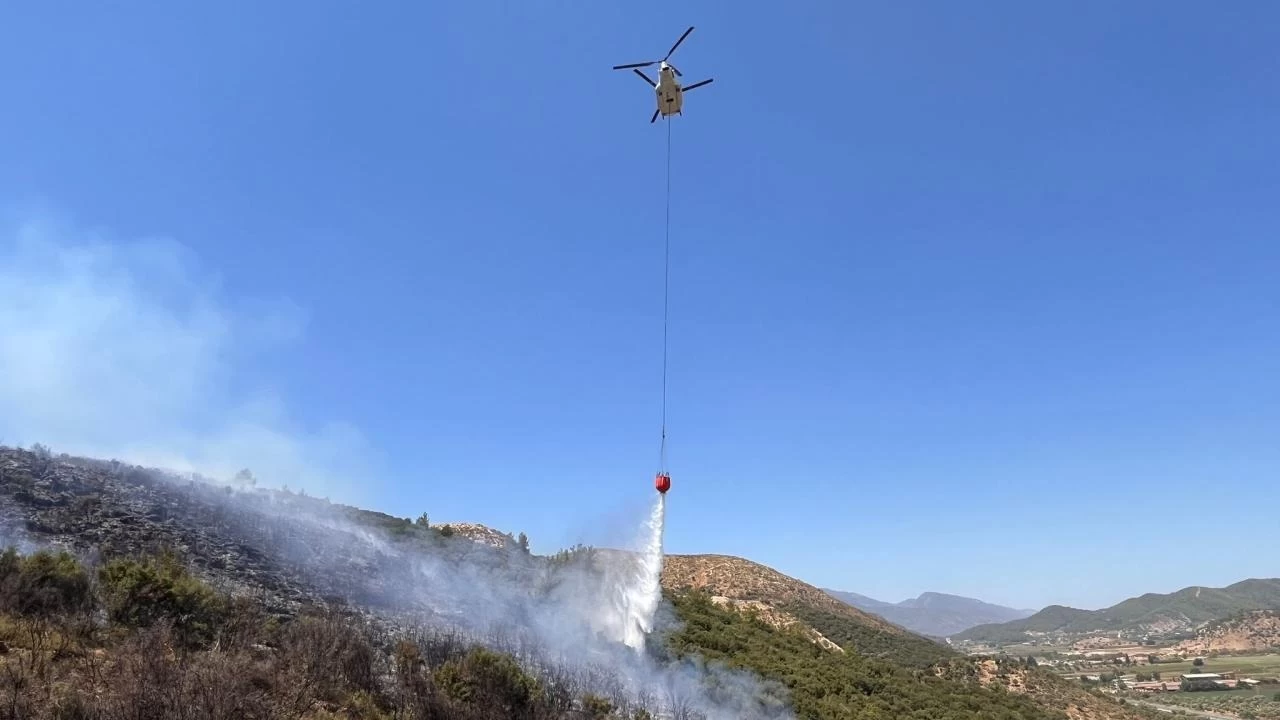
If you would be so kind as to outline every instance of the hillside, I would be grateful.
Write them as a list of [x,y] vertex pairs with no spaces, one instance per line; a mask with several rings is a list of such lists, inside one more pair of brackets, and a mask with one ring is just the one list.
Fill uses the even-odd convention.
[[662,579],[663,588],[676,591],[695,590],[736,601],[758,601],[778,610],[814,629],[824,637],[847,649],[866,656],[886,659],[909,665],[923,666],[958,656],[953,650],[836,600],[820,589],[784,575],[768,567],[740,558],[721,555],[669,555],[665,558]]
[[1189,587],[1167,594],[1150,593],[1123,601],[1111,607],[1093,611],[1057,606],[1051,606],[1027,618],[1010,622],[978,626],[956,635],[955,640],[968,643],[1009,644],[1034,640],[1071,641],[1102,632],[1137,641],[1149,638],[1175,638],[1192,632],[1212,621],[1224,619],[1245,611],[1280,609],[1280,579],[1248,579],[1223,588]]
[[1173,650],[1181,655],[1190,657],[1221,653],[1272,651],[1280,647],[1280,612],[1269,610],[1255,610],[1234,615],[1228,618],[1211,622],[1198,631],[1195,638],[1183,641],[1174,646]]
[[[0,535],[28,555],[1,561],[0,667],[15,682],[0,706],[28,708],[14,717],[154,718],[197,704],[202,693],[225,697],[225,716],[319,720],[406,717],[471,718],[647,717],[684,708],[689,718],[788,718],[855,718],[1133,718],[1135,714],[1041,671],[1006,665],[988,667],[837,601],[816,588],[750,561],[724,556],[671,556],[661,574],[666,604],[641,652],[624,645],[636,605],[624,586],[637,573],[626,554],[577,548],[547,557],[531,555],[508,534],[473,524],[440,526],[334,504],[298,493],[257,488],[249,475],[229,484],[115,463],[0,447]],[[171,689],[150,709],[121,714],[137,703],[139,683]],[[65,547],[79,558],[29,555],[38,547]]]
[[[829,708],[833,699],[854,691],[843,703],[874,708],[868,717],[899,718],[916,711],[931,719],[969,717],[980,709],[983,715],[1026,719],[1044,717],[1092,720],[1150,717],[1132,707],[1124,708],[1045,671],[1027,668],[1017,661],[967,658],[942,644],[917,635],[832,597],[830,593],[744,558],[722,555],[667,555],[661,584],[688,625],[675,636],[676,647],[697,646],[701,655],[782,679],[801,708]],[[767,628],[784,630],[783,637],[752,637]],[[819,655],[805,646],[827,649]],[[830,717],[846,717],[840,711]]]
[[852,592],[824,589],[828,594],[855,607],[878,616],[912,631],[929,637],[946,638],[978,625],[1007,622],[1031,616],[1035,611],[1013,609],[966,597],[934,592],[926,592],[917,597],[894,603],[885,602]]

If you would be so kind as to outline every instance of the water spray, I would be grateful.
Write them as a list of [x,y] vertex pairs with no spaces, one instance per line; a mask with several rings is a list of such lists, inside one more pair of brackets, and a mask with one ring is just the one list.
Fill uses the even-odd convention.
[[643,651],[647,635],[653,630],[656,612],[661,599],[661,575],[663,560],[663,538],[665,518],[665,494],[660,494],[645,525],[645,544],[637,563],[633,582],[621,587],[625,616],[625,631],[623,642],[634,649]]

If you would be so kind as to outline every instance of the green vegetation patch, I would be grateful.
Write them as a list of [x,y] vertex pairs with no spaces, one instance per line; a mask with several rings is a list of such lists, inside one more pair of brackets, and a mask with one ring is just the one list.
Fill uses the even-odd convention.
[[1194,673],[1222,673],[1233,672],[1245,677],[1253,677],[1257,679],[1280,676],[1280,654],[1268,654],[1264,655],[1244,655],[1232,656],[1224,655],[1205,659],[1202,664],[1196,665],[1193,659],[1173,662],[1164,662],[1149,666],[1142,666],[1142,670],[1159,672],[1163,678],[1176,680],[1179,674]]
[[104,605],[111,620],[125,626],[137,628],[150,627],[162,620],[171,621],[180,641],[187,647],[206,647],[212,643],[218,628],[227,619],[229,604],[223,597],[188,571],[175,555],[166,553],[157,557],[144,559],[115,559],[106,564],[99,573],[103,591]]
[[797,603],[781,608],[847,650],[853,650],[862,656],[889,660],[913,667],[925,667],[957,657],[959,653],[928,639],[912,634],[893,633],[870,626],[853,618],[843,616],[804,604]]
[[952,720],[982,718],[992,720],[1065,720],[1066,714],[1037,705],[1031,698],[973,682],[939,678],[927,669],[909,668],[881,659],[823,649],[798,632],[775,629],[764,622],[715,605],[705,593],[684,593],[670,596],[683,626],[669,637],[670,647],[680,655],[697,655],[779,681],[788,689],[798,718],[830,720]]
[[1245,720],[1280,720],[1280,695],[1272,686],[1270,689],[1180,693],[1164,693],[1149,699],[1162,705],[1174,706],[1204,711],[1233,714]]
[[0,611],[31,617],[43,618],[80,613],[91,607],[92,599],[89,577],[76,558],[65,551],[54,552],[46,550],[24,557],[11,548],[0,554]]

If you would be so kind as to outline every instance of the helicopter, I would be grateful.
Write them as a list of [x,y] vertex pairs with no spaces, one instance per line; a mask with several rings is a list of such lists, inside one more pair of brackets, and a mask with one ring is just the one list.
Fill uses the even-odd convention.
[[[682,88],[679,79],[683,74],[673,65],[668,62],[669,58],[694,29],[691,25],[672,47],[664,58],[660,60],[614,66],[614,70],[632,69],[634,73],[643,79],[655,90],[657,107],[649,122],[654,123],[660,114],[665,118],[671,115],[682,115],[683,93],[713,82],[713,77]],[[653,66],[659,64],[659,79],[656,83],[638,68]]]

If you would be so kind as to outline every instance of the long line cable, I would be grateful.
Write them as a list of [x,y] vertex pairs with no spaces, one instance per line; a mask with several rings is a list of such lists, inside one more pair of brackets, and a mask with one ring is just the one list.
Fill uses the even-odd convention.
[[671,128],[674,123],[670,119],[666,119],[667,131],[666,174],[666,210],[664,240],[663,334],[661,429],[660,462],[660,471],[667,472],[666,455],[667,376],[668,352],[669,280],[671,180]]

